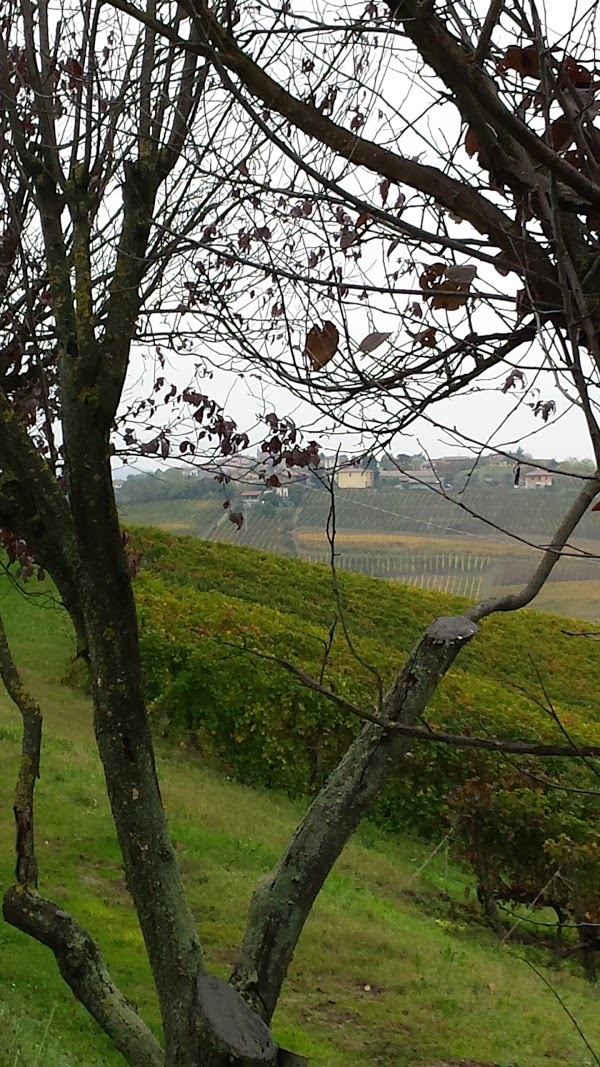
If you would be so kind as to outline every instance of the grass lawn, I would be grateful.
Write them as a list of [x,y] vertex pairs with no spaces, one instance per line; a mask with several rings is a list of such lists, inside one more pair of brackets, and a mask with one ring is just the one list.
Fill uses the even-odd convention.
[[[524,961],[524,954],[540,968],[545,964],[543,949],[501,943],[471,919],[466,905],[474,898],[470,876],[452,862],[444,845],[432,856],[433,845],[383,835],[367,824],[344,853],[324,889],[299,945],[275,1020],[275,1034],[284,1044],[310,1056],[313,1067],[358,1067],[363,1064],[402,1067],[460,1059],[525,1067],[589,1064],[593,1060],[555,997]],[[0,586],[0,607],[26,680],[42,703],[45,716],[45,745],[37,801],[37,833],[41,892],[59,902],[97,937],[115,978],[152,1026],[158,1024],[157,1008],[137,923],[126,891],[93,737],[89,701],[60,682],[72,648],[65,618],[44,593],[28,601],[4,584]],[[303,807],[283,797],[242,787],[201,764],[186,750],[160,752],[159,765],[166,805],[190,897],[212,969],[226,977],[235,957],[253,884],[271,867]],[[124,1063],[60,979],[51,954],[5,924],[0,926],[0,1065],[8,1067],[97,1067]],[[2,693],[0,699],[0,872],[3,887],[12,879],[12,790],[20,737],[18,716]],[[545,972],[594,1046],[600,1052],[600,1017],[597,993],[566,967]]]

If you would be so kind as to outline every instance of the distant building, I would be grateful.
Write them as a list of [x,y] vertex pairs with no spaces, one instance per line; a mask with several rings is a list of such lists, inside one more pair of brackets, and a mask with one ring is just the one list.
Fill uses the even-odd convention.
[[347,465],[350,461],[347,455],[343,454],[336,454],[330,455],[320,454],[319,459],[319,469],[323,471],[328,471],[338,469],[343,466]]
[[245,482],[241,482],[238,486],[238,492],[243,501],[247,503],[251,503],[261,498],[264,491],[264,485],[260,484],[253,484]]
[[210,478],[214,477],[214,472],[197,467],[188,467],[180,469],[183,479],[189,480]]
[[339,489],[369,489],[373,487],[375,482],[375,471],[370,469],[365,469],[352,466],[338,470],[337,477],[337,484]]
[[113,486],[114,492],[118,492],[123,488],[126,483],[126,480],[113,479]]
[[437,472],[429,466],[418,468],[404,472],[396,471],[396,484],[406,488],[414,489],[418,489],[430,486],[434,486],[438,488],[443,484],[443,480]]
[[552,487],[554,481],[553,472],[537,468],[526,467],[521,469],[520,483],[526,488]]
[[[451,455],[434,458],[433,462],[436,470],[445,474],[456,473],[468,468],[474,461],[472,456],[466,455]],[[488,463],[488,458],[485,456],[485,462]]]

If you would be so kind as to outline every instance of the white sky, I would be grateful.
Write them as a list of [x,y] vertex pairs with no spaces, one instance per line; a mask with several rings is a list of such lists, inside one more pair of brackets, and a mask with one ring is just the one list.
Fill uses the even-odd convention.
[[[468,451],[468,443],[452,436],[454,426],[472,441],[474,447],[485,445],[511,451],[520,446],[539,458],[591,457],[592,452],[584,420],[579,410],[572,409],[548,375],[539,383],[542,393],[516,391],[503,395],[499,379],[481,391],[441,403],[390,445],[393,452],[417,452],[425,449],[432,457]],[[240,429],[250,431],[253,448],[267,433],[256,424],[264,410],[275,410],[280,416],[288,415],[326,450],[360,451],[371,444],[368,436],[361,440],[339,428],[332,436],[326,423],[307,402],[294,399],[284,388],[216,369],[211,379],[197,385],[223,404],[228,415],[236,420]],[[399,148],[405,155],[423,155],[422,162],[440,165],[433,147],[437,138],[460,145],[464,136],[456,111],[447,106],[436,119],[432,111],[424,123],[404,132]],[[355,310],[346,319],[352,326],[354,343],[371,330],[403,330],[399,318],[411,298],[405,297],[400,302],[379,300],[378,306]],[[393,84],[397,100],[402,94],[402,115],[410,109],[417,116],[428,97],[414,76],[399,84],[396,71],[383,65],[378,76],[380,97],[390,97],[389,87]],[[553,20],[555,35],[568,28],[574,10],[573,6],[552,2],[544,13]],[[555,400],[557,410],[546,426],[526,405],[539,398]],[[360,268],[371,285],[386,285],[381,255]],[[299,350],[302,346],[307,324],[302,322],[302,302],[291,308],[290,321]],[[340,181],[352,192],[360,194],[365,175],[339,166]],[[503,283],[492,268],[480,265],[477,289],[487,290],[489,281],[501,292]],[[177,362],[164,376],[180,388],[188,384],[186,360]],[[494,330],[494,315],[481,307],[476,316],[479,331]],[[140,396],[140,361],[133,359],[129,381]],[[448,233],[464,238],[467,227],[448,222]],[[543,352],[533,349],[527,358],[528,364],[543,363]],[[521,287],[513,274],[506,279],[505,294]],[[156,466],[156,456],[134,462],[137,469]],[[435,253],[427,249],[421,260],[434,262]],[[377,125],[373,109],[373,130],[368,122],[365,128],[368,137]],[[461,319],[446,317],[450,328]],[[344,10],[331,5],[331,11],[343,16]],[[202,325],[199,317],[199,346],[202,347]],[[142,439],[150,438],[153,427],[148,427]],[[405,218],[416,222],[408,210]],[[427,310],[424,317],[431,322],[431,313]],[[417,284],[414,273],[408,284]],[[305,313],[310,315],[310,301]],[[160,427],[160,414],[155,423]],[[465,332],[461,325],[459,337]]]

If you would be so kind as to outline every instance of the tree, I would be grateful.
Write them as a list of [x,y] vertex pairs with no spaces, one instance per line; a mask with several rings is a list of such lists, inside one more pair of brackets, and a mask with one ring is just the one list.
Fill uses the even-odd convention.
[[568,473],[593,474],[596,466],[592,460],[572,457],[557,465],[555,469],[567,471]]
[[[415,455],[401,453],[393,457],[389,455],[384,455],[381,464],[381,469],[388,471],[402,471],[421,466],[426,462],[425,456],[421,454]],[[465,459],[465,467],[470,462],[467,456]]]
[[[141,6],[126,0],[78,3],[57,17],[46,1],[19,0],[5,9],[0,44],[2,231],[0,246],[0,520],[9,557],[29,572],[36,561],[50,573],[72,618],[80,656],[90,663],[96,736],[129,888],[140,923],[161,1007],[163,1047],[112,982],[96,945],[71,917],[38,893],[32,802],[41,741],[40,711],[25,693],[0,634],[0,664],[5,684],[23,713],[23,755],[16,792],[17,873],[4,898],[4,918],[53,950],[64,978],[130,1064],[186,1067],[294,1063],[294,1057],[275,1047],[268,1028],[298,938],[320,889],[341,850],[407,748],[434,689],[489,614],[525,607],[544,584],[599,489],[600,436],[593,390],[599,362],[599,152],[590,25],[596,5],[573,22],[578,38],[550,36],[534,4],[526,10],[515,0],[443,8],[416,0],[367,7],[347,24],[294,15],[288,0],[275,12],[238,4],[209,8],[201,0]],[[478,603],[459,617],[432,621],[375,711],[357,709],[368,721],[308,810],[276,868],[255,890],[237,963],[229,984],[208,976],[167,828],[144,703],[132,578],[135,567],[119,527],[111,476],[111,456],[178,454],[193,463],[205,448],[229,457],[249,446],[248,436],[204,390],[214,368],[262,374],[331,422],[384,447],[421,416],[439,425],[436,403],[471,390],[495,388],[529,409],[532,427],[553,422],[559,401],[579,409],[594,451],[596,474],[580,476],[578,493],[522,593]],[[278,462],[314,466],[317,446],[267,404],[265,452]],[[383,63],[416,66],[427,104],[417,95],[407,107],[386,101],[376,76]],[[182,388],[172,367],[197,361],[198,376]],[[427,161],[407,155],[403,144],[425,146]],[[476,449],[482,446],[466,429],[455,436]]]

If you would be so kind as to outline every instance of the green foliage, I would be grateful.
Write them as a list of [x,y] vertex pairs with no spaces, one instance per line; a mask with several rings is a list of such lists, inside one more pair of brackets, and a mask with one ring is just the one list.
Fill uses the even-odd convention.
[[472,780],[458,789],[451,799],[452,820],[466,849],[467,856],[478,873],[481,890],[494,900],[549,906],[569,917],[577,925],[600,922],[600,834],[598,830],[598,802],[593,775],[572,762],[555,760],[551,775],[564,785],[591,791],[568,794],[545,785],[548,769],[530,760],[526,768],[531,781],[507,767],[494,781]]
[[216,480],[214,475],[175,467],[168,469],[159,469],[149,474],[132,475],[124,483],[119,491],[119,503],[125,505],[159,501],[187,499],[204,501],[213,499],[220,501],[227,498],[232,498],[237,492],[235,484],[226,488]]
[[[328,770],[356,727],[341,711],[303,687],[276,664],[247,650],[253,649],[265,656],[289,656],[290,651],[313,670],[318,670],[323,638],[319,629],[267,608],[233,600],[220,592],[199,592],[183,587],[173,594],[156,576],[142,573],[136,587],[140,616],[147,689],[156,716],[167,721],[174,733],[194,733],[199,746],[226,761],[241,779],[303,795],[322,780],[321,768]],[[354,681],[351,696],[366,695],[365,678]]]
[[[136,584],[148,689],[157,722],[177,737],[192,738],[201,751],[221,759],[238,779],[300,795],[317,789],[361,726],[361,720],[308,689],[273,659],[290,660],[355,705],[376,710],[379,686],[385,690],[426,625],[437,615],[461,611],[465,601],[346,574],[338,575],[343,616],[357,656],[350,649],[340,626],[324,656],[337,606],[327,569],[263,554],[145,532],[134,533],[145,560]],[[595,787],[593,775],[577,761],[554,759],[551,766],[529,759],[518,774],[511,760],[479,750],[415,744],[376,805],[373,818],[389,831],[410,828],[428,836],[452,825],[486,889],[498,899],[535,900],[543,886],[560,907],[573,911],[577,894],[585,896],[585,911],[595,914],[600,909],[596,798],[564,793],[541,784],[545,775],[564,784]],[[436,692],[428,712],[429,724],[456,732],[564,743],[564,736],[544,706],[546,686],[559,720],[578,743],[597,742],[599,664],[592,644],[567,638],[563,621],[531,613],[490,619]],[[552,882],[557,868],[569,872],[565,883]]]
[[[367,823],[351,841],[319,896],[297,950],[274,1023],[280,1043],[309,1055],[316,1067],[353,1067],[380,1062],[405,1067],[460,1060],[532,1067],[585,1067],[590,1058],[564,1011],[522,959],[523,953],[541,969],[547,956],[539,947],[498,943],[469,917],[473,878],[444,851],[400,835],[388,836]],[[28,600],[0,585],[0,595],[11,642],[44,711],[44,750],[36,811],[41,893],[57,901],[97,937],[114,978],[150,1024],[157,1027],[159,1016],[137,921],[128,896],[94,740],[90,704],[79,692],[58,684],[73,647],[65,615],[53,604],[39,611],[40,598]],[[254,884],[271,868],[303,811],[303,803],[243,787],[210,770],[185,749],[159,745],[158,762],[162,789],[191,906],[198,917],[209,969],[226,978],[235,960]],[[0,994],[0,1064],[12,1067],[116,1067],[124,1061],[65,987],[51,952],[5,924],[0,924],[2,987]],[[597,998],[567,965],[547,975],[596,1049],[600,1044]],[[20,743],[19,717],[0,691],[0,804],[9,814]],[[0,821],[0,874],[4,887],[13,879],[14,826],[8,816]]]
[[[479,596],[482,583],[490,569],[491,558],[484,554],[464,552],[404,552],[392,550],[388,547],[383,551],[372,550],[362,551],[337,545],[337,567],[341,570],[346,570],[380,578],[397,580],[407,585],[414,585],[420,588],[438,590],[472,598]],[[320,549],[306,548],[301,552],[301,558],[311,562],[326,563],[330,556],[330,549],[324,547]]]

